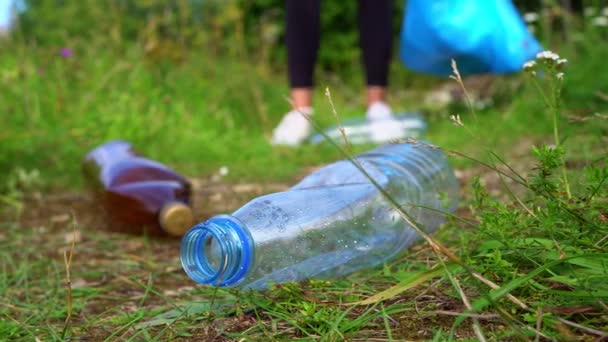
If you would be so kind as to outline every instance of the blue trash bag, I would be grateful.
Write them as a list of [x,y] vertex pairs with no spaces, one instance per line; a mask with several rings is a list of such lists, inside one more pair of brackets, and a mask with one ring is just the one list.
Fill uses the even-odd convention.
[[14,24],[15,23],[16,15],[26,10],[26,3],[22,0],[0,0],[0,34],[10,31]]
[[541,51],[542,47],[529,31],[523,20],[510,0],[407,0],[401,35],[400,56],[406,67],[418,72],[444,76],[452,74],[451,59],[455,60],[462,75],[489,73],[500,74],[516,72],[522,69],[524,63],[535,58],[536,54]]

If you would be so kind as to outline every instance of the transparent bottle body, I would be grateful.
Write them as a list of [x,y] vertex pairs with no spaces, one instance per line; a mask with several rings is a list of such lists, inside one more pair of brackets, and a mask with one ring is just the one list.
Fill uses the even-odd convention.
[[[316,171],[288,190],[256,198],[229,216],[246,232],[253,250],[244,276],[228,285],[240,285],[247,288],[262,289],[273,283],[300,281],[307,278],[331,278],[383,263],[412,244],[419,236],[414,230],[393,208],[381,192],[349,161],[339,161]],[[442,152],[427,145],[403,143],[387,145],[357,157],[358,162],[374,180],[394,198],[422,228],[432,233],[446,219],[443,213],[455,210],[458,190],[457,182]],[[231,256],[219,244],[210,243],[202,246],[209,259],[219,260],[218,265]],[[185,269],[197,266],[183,261],[188,258],[182,253],[182,261]],[[188,244],[188,233],[181,244]],[[191,253],[201,252],[190,249]],[[194,280],[201,282],[195,275]]]
[[331,126],[324,131],[324,135],[319,133],[312,135],[309,139],[310,143],[316,144],[321,143],[326,140],[326,136],[339,143],[344,142],[343,134],[347,136],[348,142],[352,144],[379,143],[387,142],[393,139],[404,139],[408,138],[419,139],[423,136],[426,131],[427,126],[422,116],[418,113],[402,113],[393,115],[390,119],[369,120],[363,117],[343,120],[339,126]]

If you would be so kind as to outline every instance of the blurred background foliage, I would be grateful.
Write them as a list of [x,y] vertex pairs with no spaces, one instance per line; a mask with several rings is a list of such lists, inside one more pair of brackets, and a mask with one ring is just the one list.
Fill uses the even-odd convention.
[[[3,153],[0,157],[0,169],[13,169],[16,161],[26,169],[39,169],[55,176],[76,174],[78,161],[86,150],[105,140],[120,137],[144,147],[144,152],[196,175],[207,173],[231,161],[235,170],[242,170],[240,175],[288,177],[302,166],[336,159],[335,153],[308,146],[292,151],[278,151],[266,142],[270,132],[288,108],[284,28],[285,0],[23,0],[27,5],[10,35],[0,40],[0,116],[6,128],[0,136]],[[543,45],[569,60],[563,101],[570,106],[564,116],[585,116],[604,112],[607,80],[604,72],[608,50],[602,47],[608,37],[608,27],[591,25],[596,18],[608,20],[602,9],[608,1],[516,0],[521,13],[535,12],[537,19],[527,21]],[[315,94],[319,124],[325,127],[335,122],[323,93],[325,86],[331,88],[340,118],[362,115],[364,76],[361,69],[357,21],[357,1],[322,0],[321,23],[322,36],[317,69],[318,90]],[[425,107],[424,95],[446,83],[447,79],[411,72],[395,57],[391,66],[391,104],[398,110],[421,110],[432,128],[428,137],[440,145],[468,141],[453,131],[448,115],[466,112],[466,106],[456,101],[441,109]],[[501,76],[490,89],[492,103],[481,114],[506,120],[515,114],[518,119],[509,121],[511,134],[544,132],[545,120],[526,121],[544,110],[543,102],[525,95],[521,74]],[[394,48],[396,57],[405,1],[394,1]],[[496,134],[491,139],[504,139],[510,145],[512,137]],[[206,146],[203,154],[197,146]]]
[[[87,0],[74,1],[66,0],[25,0],[29,9],[20,17],[22,33],[39,44],[50,45],[64,45],[75,38],[89,38],[83,42],[103,42],[105,48],[121,49],[125,40],[142,45],[147,53],[158,58],[167,58],[178,61],[187,56],[187,50],[198,49],[215,56],[229,54],[239,55],[275,68],[284,68],[286,55],[283,43],[285,0],[109,0],[105,1]],[[322,39],[318,60],[321,71],[339,72],[341,76],[348,75],[354,66],[358,68],[359,58],[357,20],[357,1],[327,1],[322,1],[321,20]],[[523,12],[544,10],[550,12],[546,18],[556,17],[551,26],[564,26],[560,12],[565,2],[570,11],[582,12],[583,1],[515,0],[515,5]],[[394,1],[393,24],[396,47],[406,1]],[[543,29],[547,32],[536,32],[547,35],[548,31],[543,23],[537,31]],[[600,0],[586,2],[597,3],[598,8],[602,5]],[[99,40],[99,35],[104,35],[106,39]],[[568,22],[569,26],[579,23]]]
[[[247,49],[249,53],[267,45],[282,45],[284,22],[285,0],[109,0],[105,1],[87,0],[74,1],[66,0],[24,0],[29,10],[23,13],[21,19],[24,34],[46,44],[58,44],[72,37],[92,37],[102,32],[108,34],[109,41],[120,42],[124,39],[135,41],[158,36],[195,47],[211,47],[210,52],[221,53],[231,48],[232,39],[247,36]],[[327,1],[322,1],[321,17],[322,45],[332,48],[320,51],[320,64],[330,69],[351,64],[358,59],[357,1]],[[553,0],[515,0],[515,4],[522,12],[539,10],[543,7],[549,11],[559,11],[553,8],[561,2]],[[394,1],[394,13],[393,22],[395,39],[397,39],[406,1]],[[582,11],[582,1],[566,1],[571,11]],[[284,59],[284,49],[274,49],[271,58]],[[205,32],[212,32],[211,37],[205,37]]]
[[[189,49],[200,49],[211,55],[240,54],[256,61],[275,66],[284,66],[286,53],[283,45],[285,1],[281,0],[119,0],[100,1],[92,0],[71,1],[61,0],[27,0],[29,10],[23,13],[20,19],[23,34],[40,44],[53,45],[64,44],[74,38],[89,38],[94,42],[99,34],[106,34],[105,48],[122,48],[125,40],[143,45],[148,53],[171,58],[183,58]],[[321,29],[323,34],[319,56],[319,64],[322,70],[337,70],[348,68],[359,61],[357,19],[357,1],[322,1]],[[395,2],[393,24],[395,28],[400,27],[404,2]],[[400,30],[395,29],[395,40]]]
[[[140,48],[147,60],[162,65],[166,63],[181,63],[190,58],[200,58],[204,55],[209,59],[233,58],[255,67],[257,72],[265,75],[282,73],[286,67],[286,53],[284,43],[285,0],[105,0],[25,0],[29,9],[20,15],[19,34],[32,45],[54,47],[66,46],[78,50],[110,49],[114,53],[126,52],[134,43]],[[585,30],[584,9],[600,12],[605,0],[514,0],[521,14],[529,12],[538,13],[540,18],[530,22],[531,28],[546,47],[584,56],[592,55],[598,32]],[[319,51],[317,72],[323,73],[323,78],[349,84],[361,82],[357,21],[357,1],[335,1],[323,0],[321,12],[321,47]],[[394,1],[393,26],[396,52],[406,1]],[[393,68],[392,77],[394,83],[407,87],[412,85],[411,72],[402,68]],[[416,86],[422,87],[429,82],[433,83],[433,76],[416,80]],[[572,75],[588,79],[586,75]],[[578,15],[565,15],[566,11]]]

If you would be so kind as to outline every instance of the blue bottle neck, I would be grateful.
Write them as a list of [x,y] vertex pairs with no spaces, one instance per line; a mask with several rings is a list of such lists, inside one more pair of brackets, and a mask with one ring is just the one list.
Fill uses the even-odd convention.
[[239,285],[245,278],[251,270],[254,258],[254,244],[247,228],[233,216],[225,215],[220,215],[212,218],[191,228],[182,239],[180,255],[182,265],[186,273],[195,281],[201,284],[226,287]]

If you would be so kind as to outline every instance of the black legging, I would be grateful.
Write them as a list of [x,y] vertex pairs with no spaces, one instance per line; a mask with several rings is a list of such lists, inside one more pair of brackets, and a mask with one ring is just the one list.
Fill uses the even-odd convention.
[[[320,36],[320,0],[286,0],[287,9],[286,22],[286,41],[288,53],[288,64],[289,80],[291,88],[308,88],[313,86],[313,76]],[[358,0],[358,20],[360,41],[363,57],[363,64],[365,68],[368,86],[386,86],[388,82],[388,71],[392,50],[392,5],[391,0]]]

